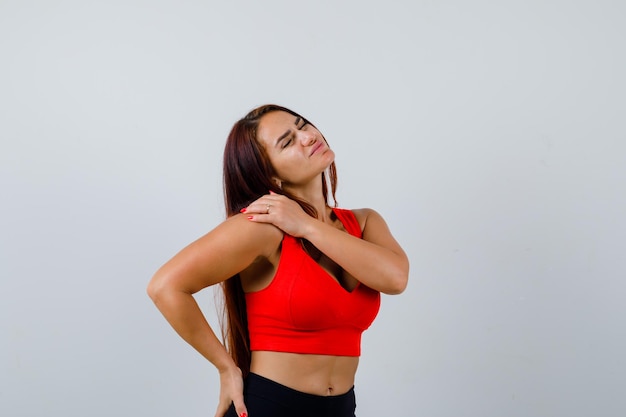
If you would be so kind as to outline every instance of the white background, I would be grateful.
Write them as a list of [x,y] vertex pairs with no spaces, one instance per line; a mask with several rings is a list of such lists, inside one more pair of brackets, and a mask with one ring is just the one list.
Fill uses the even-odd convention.
[[[384,216],[411,259],[410,285],[404,295],[384,298],[380,316],[365,336],[357,386],[359,417],[393,416],[622,416],[626,414],[626,326],[624,322],[626,214],[626,5],[619,1],[243,1],[0,1],[0,415],[10,417],[213,416],[218,389],[215,369],[174,334],[144,292],[146,284],[159,265],[224,219],[220,164],[225,138],[233,123],[255,106],[272,101],[307,115],[321,130],[337,153],[340,207],[373,207]],[[214,325],[213,290],[201,292],[197,298]]]

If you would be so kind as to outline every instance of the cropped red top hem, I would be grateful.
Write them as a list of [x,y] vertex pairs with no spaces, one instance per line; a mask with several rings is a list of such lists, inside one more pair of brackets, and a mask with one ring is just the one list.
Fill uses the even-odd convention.
[[[360,356],[361,350],[360,345],[362,332],[370,326],[377,314],[380,306],[380,293],[360,283],[350,292],[344,288],[305,252],[299,239],[286,234],[283,239],[279,264],[272,282],[265,289],[245,294],[251,351],[259,350],[298,353],[344,356]],[[332,209],[348,233],[361,239],[361,230],[358,222],[352,211],[336,208]]]

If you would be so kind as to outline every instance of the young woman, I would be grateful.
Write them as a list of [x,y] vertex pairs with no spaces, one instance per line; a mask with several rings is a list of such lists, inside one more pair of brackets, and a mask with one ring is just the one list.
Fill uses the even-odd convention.
[[[220,394],[216,416],[261,417],[301,416],[320,417],[353,417],[355,412],[354,380],[359,358],[361,334],[372,323],[379,309],[380,293],[399,294],[406,288],[408,277],[408,259],[379,214],[371,209],[346,210],[335,207],[336,174],[333,151],[317,128],[297,113],[277,105],[266,105],[253,110],[234,125],[227,141],[224,156],[224,183],[227,220],[177,254],[157,271],[148,286],[148,294],[177,333],[216,367],[220,376]],[[224,331],[227,349],[217,338],[191,294],[219,282],[224,290],[227,325]]]

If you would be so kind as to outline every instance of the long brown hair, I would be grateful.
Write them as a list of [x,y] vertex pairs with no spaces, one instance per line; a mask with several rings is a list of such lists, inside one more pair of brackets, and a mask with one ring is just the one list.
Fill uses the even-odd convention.
[[[274,181],[276,174],[265,151],[256,138],[257,128],[263,115],[276,111],[283,111],[298,117],[311,124],[308,120],[290,109],[269,103],[254,109],[243,118],[235,123],[228,136],[224,152],[223,173],[223,182],[226,213],[228,217],[238,214],[240,210],[270,191],[284,195],[297,202],[307,214],[317,218],[317,212],[312,205],[281,189]],[[221,328],[224,342],[233,359],[244,375],[249,373],[250,359],[249,338],[244,291],[238,274],[221,283],[224,300]],[[327,170],[328,179],[325,172],[322,173],[322,192],[328,206],[330,195],[336,207],[335,197],[337,182],[336,166],[333,161]]]

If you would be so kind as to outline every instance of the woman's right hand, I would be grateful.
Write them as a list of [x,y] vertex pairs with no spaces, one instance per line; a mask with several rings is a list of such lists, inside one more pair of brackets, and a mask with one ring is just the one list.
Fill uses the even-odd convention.
[[220,373],[220,392],[219,401],[215,417],[223,417],[232,403],[233,403],[238,417],[247,417],[247,410],[244,403],[243,390],[243,382],[242,373],[239,368],[232,368]]

